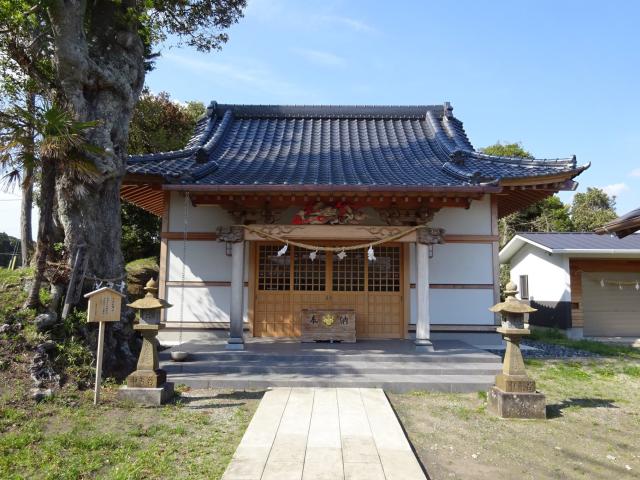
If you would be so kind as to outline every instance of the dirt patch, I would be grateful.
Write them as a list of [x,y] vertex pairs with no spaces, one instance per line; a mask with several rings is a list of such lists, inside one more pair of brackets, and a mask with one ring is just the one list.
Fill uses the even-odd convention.
[[634,375],[636,364],[609,360],[594,362],[537,361],[528,367],[530,372],[537,380],[539,389],[547,395],[549,420],[501,420],[486,413],[486,396],[482,394],[436,394],[418,393],[389,396],[420,458],[433,480],[456,478],[469,479],[559,479],[580,479],[637,478],[640,473],[640,405],[640,378]]

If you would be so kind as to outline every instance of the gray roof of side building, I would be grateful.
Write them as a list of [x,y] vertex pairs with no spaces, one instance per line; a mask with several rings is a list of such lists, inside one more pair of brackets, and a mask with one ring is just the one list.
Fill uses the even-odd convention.
[[549,253],[565,254],[577,256],[597,256],[606,257],[615,256],[640,258],[640,234],[633,234],[621,239],[611,235],[601,235],[594,233],[571,232],[565,233],[529,233],[517,233],[502,249],[499,253],[500,263],[506,263],[524,246],[529,244]]
[[575,158],[548,160],[539,160],[493,156],[477,152],[470,143],[461,122],[453,116],[451,105],[397,106],[296,106],[226,105],[213,102],[197,125],[195,134],[183,150],[129,157],[127,172],[131,174],[161,176],[166,183],[239,186],[277,185],[306,186],[450,187],[495,185],[502,179],[570,174],[571,179],[589,166],[578,167]]

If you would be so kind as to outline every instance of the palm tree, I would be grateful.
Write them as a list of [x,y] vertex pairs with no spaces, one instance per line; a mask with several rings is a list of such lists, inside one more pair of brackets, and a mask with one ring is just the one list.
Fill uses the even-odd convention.
[[7,186],[19,180],[24,171],[26,176],[35,169],[40,170],[40,215],[36,245],[34,278],[24,308],[35,308],[40,306],[39,293],[41,284],[44,277],[51,245],[57,176],[63,168],[69,169],[78,175],[90,180],[93,175],[93,164],[86,160],[86,153],[99,153],[97,148],[90,145],[86,140],[85,131],[96,126],[98,121],[78,122],[63,108],[58,105],[46,103],[27,109],[17,106],[0,113],[0,166],[5,173],[4,178]]

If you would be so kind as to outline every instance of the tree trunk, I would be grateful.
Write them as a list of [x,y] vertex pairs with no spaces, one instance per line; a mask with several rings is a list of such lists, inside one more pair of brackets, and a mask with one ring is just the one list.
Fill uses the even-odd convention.
[[56,166],[54,160],[50,159],[43,159],[42,165],[41,191],[41,196],[40,215],[35,257],[36,265],[33,282],[30,288],[27,299],[24,305],[25,308],[36,308],[40,306],[39,293],[46,269],[48,252],[50,245],[50,238],[52,227],[52,218],[55,199],[56,175]]
[[[65,233],[65,245],[68,252],[75,252],[79,246],[84,245],[88,259],[87,276],[112,281],[124,280],[124,264],[121,248],[120,188],[126,167],[126,149],[129,125],[135,104],[143,86],[145,73],[144,50],[136,21],[127,20],[126,8],[133,8],[134,2],[95,1],[89,9],[85,0],[52,0],[48,11],[54,26],[54,58],[60,85],[60,95],[79,121],[99,120],[100,124],[88,133],[88,141],[102,149],[104,153],[90,156],[97,175],[90,182],[72,170],[65,169],[58,184],[58,211]],[[132,370],[137,359],[133,353],[138,347],[129,315],[127,320],[112,325],[107,334],[105,346],[105,368],[107,372]],[[88,43],[85,33],[86,24],[91,24],[92,37]]]
[[33,191],[33,167],[25,167],[23,180],[21,188],[22,192],[20,224],[21,236],[21,251],[22,267],[28,266],[31,254],[33,250],[32,227]]
[[[25,147],[26,159],[21,187],[22,193],[20,222],[21,238],[21,258],[23,267],[28,266],[31,254],[33,250],[32,227],[33,187],[33,176],[34,172],[33,165],[33,158],[35,154],[35,130],[31,124],[29,127],[29,145]],[[27,111],[32,114],[35,114],[35,94],[30,93],[27,98]]]

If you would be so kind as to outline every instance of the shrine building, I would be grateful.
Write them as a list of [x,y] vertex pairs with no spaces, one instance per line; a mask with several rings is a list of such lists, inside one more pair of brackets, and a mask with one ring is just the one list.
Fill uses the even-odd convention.
[[231,349],[241,349],[245,337],[300,337],[302,309],[347,309],[355,312],[356,339],[415,339],[417,346],[429,346],[432,339],[459,339],[482,346],[499,339],[495,332],[497,320],[487,308],[499,301],[498,220],[559,191],[576,189],[574,178],[589,166],[577,166],[575,158],[547,160],[500,157],[476,152],[450,105],[394,106],[286,106],[230,105],[213,102],[197,125],[194,135],[183,150],[130,157],[122,189],[122,198],[162,218],[159,295],[174,306],[165,313],[167,327],[160,337],[165,343],[178,342],[178,336],[201,341],[225,336]]

